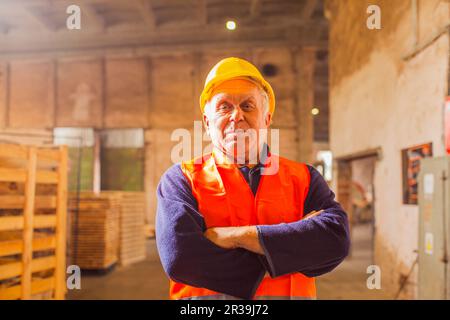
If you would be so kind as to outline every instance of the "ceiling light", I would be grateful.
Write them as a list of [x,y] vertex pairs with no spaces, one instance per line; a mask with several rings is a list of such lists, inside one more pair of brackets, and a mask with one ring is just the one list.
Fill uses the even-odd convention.
[[235,21],[230,20],[226,22],[226,28],[229,30],[235,30],[237,26]]

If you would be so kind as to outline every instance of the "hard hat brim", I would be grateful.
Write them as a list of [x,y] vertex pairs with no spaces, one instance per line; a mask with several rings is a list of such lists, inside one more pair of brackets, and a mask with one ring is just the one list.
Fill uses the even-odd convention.
[[259,84],[265,90],[268,95],[269,99],[269,112],[273,115],[275,107],[275,97],[274,92],[272,88],[269,83],[262,78],[257,78],[254,73],[249,72],[247,73],[241,71],[239,72],[231,72],[225,73],[215,77],[214,80],[208,83],[203,90],[200,96],[200,107],[203,114],[206,103],[210,100],[213,89],[225,81],[242,78],[247,78]]

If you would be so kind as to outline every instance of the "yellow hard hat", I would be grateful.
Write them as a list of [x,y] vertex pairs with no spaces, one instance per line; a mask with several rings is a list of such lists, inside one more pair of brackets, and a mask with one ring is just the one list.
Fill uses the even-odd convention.
[[229,57],[218,62],[211,70],[207,76],[204,87],[200,97],[200,106],[202,113],[206,103],[211,97],[214,88],[225,81],[238,78],[249,78],[261,85],[263,89],[267,92],[269,99],[269,112],[273,115],[275,108],[275,96],[272,88],[268,82],[263,77],[257,68],[252,64],[244,59],[233,57]]

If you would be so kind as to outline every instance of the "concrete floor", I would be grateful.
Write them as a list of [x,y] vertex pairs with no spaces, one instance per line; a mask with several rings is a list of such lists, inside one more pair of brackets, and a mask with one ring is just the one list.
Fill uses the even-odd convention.
[[146,260],[124,267],[116,267],[113,271],[103,275],[84,275],[82,271],[81,282],[81,290],[69,290],[67,299],[77,300],[82,299],[152,299],[168,299],[168,288],[169,282],[162,268],[156,248],[155,240],[148,240],[147,245],[147,256]]
[[[82,274],[81,285],[81,290],[70,290],[67,299],[168,299],[168,281],[160,264],[154,240],[148,240],[148,255],[146,260],[126,267],[119,267],[104,276]],[[318,299],[392,299],[382,290],[369,290],[365,284],[369,276],[366,272],[367,267],[372,264],[372,254],[371,225],[358,225],[354,228],[352,236],[353,242],[352,255],[332,272],[317,279]]]
[[367,267],[373,264],[372,224],[361,224],[355,226],[352,231],[352,244],[351,255],[344,260],[335,270],[327,274],[317,278],[317,291],[318,299],[343,299],[348,300],[361,299],[365,300],[380,299],[394,299],[383,289],[382,274],[381,275],[381,289],[367,289],[367,280],[370,275],[366,273]]

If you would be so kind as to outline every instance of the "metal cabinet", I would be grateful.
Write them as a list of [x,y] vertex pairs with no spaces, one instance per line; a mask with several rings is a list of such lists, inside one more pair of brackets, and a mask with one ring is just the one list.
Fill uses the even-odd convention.
[[419,253],[419,275],[418,295],[419,299],[450,299],[450,271],[448,262],[450,243],[449,238],[450,232],[450,157],[446,157],[426,158],[421,161],[421,167],[419,177],[419,243],[418,247]]

